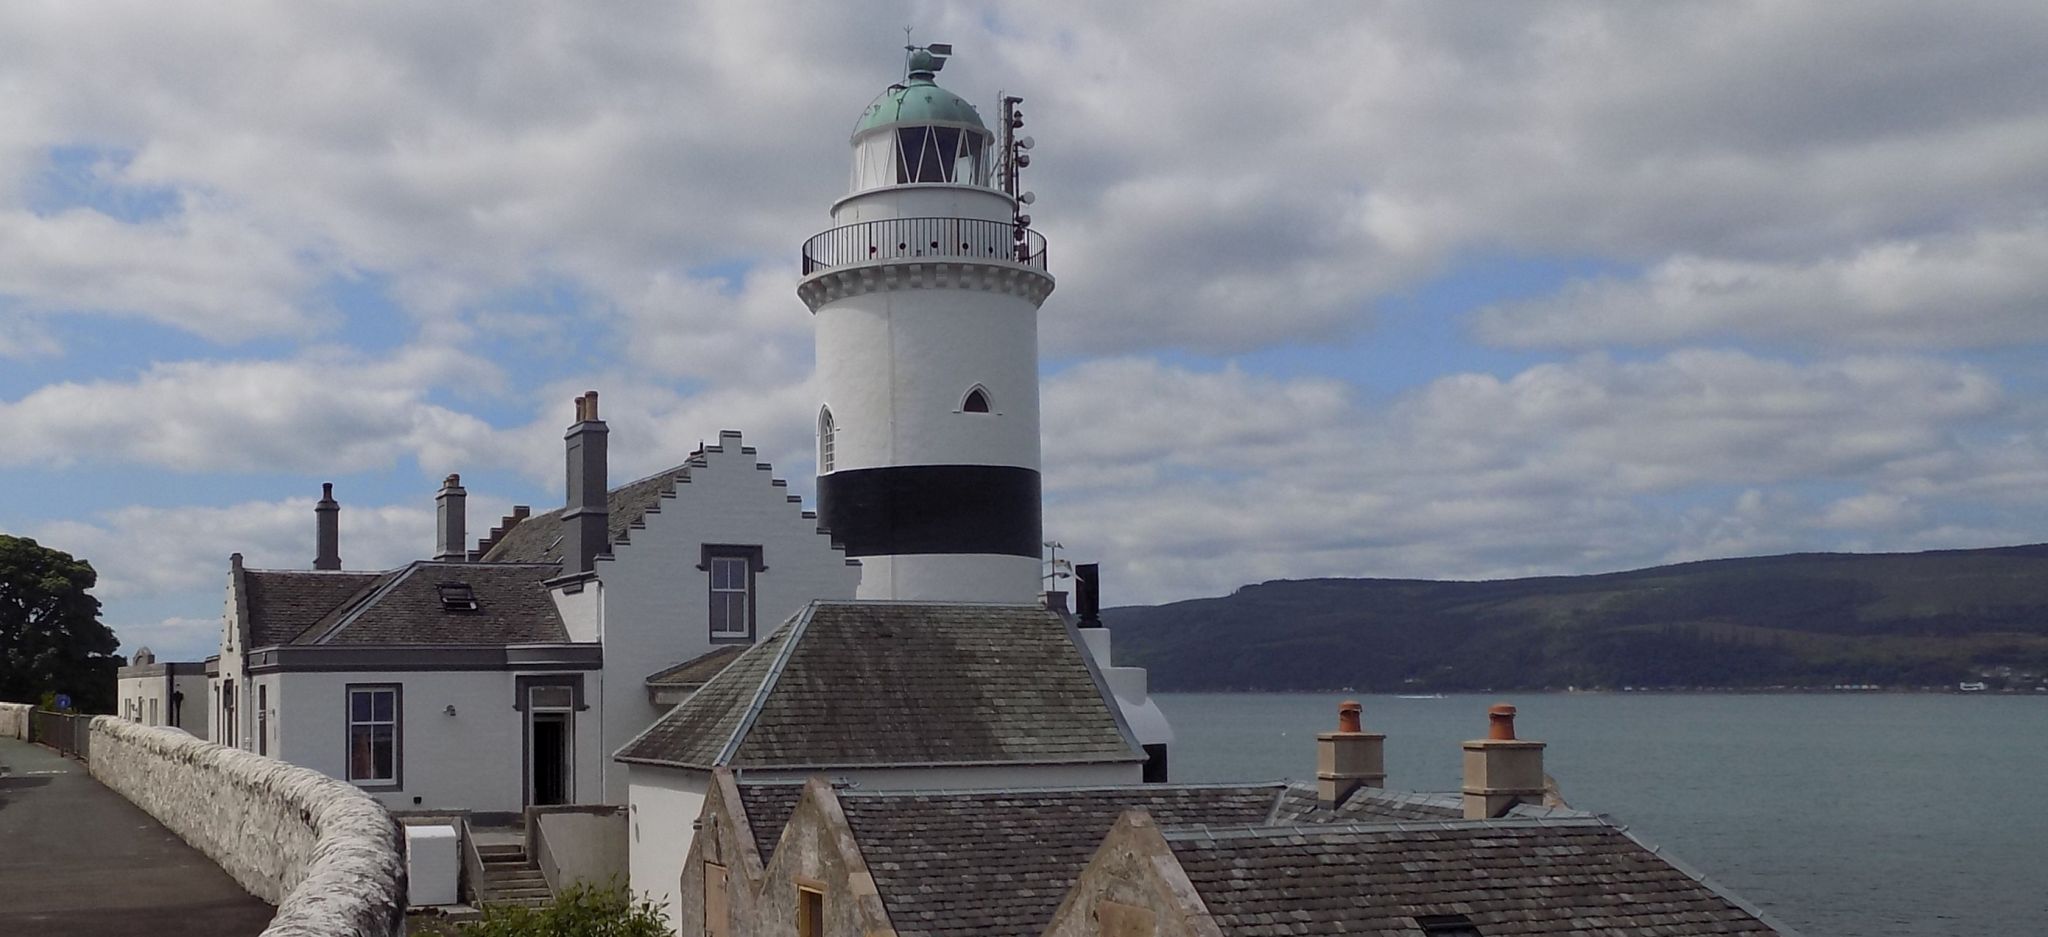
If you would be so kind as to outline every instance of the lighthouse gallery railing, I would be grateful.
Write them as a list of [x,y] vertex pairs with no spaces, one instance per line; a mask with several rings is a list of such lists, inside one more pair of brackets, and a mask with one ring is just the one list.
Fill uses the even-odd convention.
[[967,218],[909,217],[857,223],[828,230],[805,241],[802,254],[803,274],[862,263],[923,257],[998,260],[1046,270],[1046,241],[1038,232],[1003,221]]

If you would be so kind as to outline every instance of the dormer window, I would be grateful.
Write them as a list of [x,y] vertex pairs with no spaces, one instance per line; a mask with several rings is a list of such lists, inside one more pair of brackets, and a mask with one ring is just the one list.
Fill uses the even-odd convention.
[[447,611],[474,611],[479,608],[472,588],[468,583],[453,581],[439,582],[436,587],[443,609]]

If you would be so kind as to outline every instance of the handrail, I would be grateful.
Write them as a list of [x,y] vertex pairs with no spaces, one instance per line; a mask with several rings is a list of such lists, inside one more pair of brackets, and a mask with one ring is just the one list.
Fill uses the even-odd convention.
[[863,263],[926,257],[989,260],[1019,264],[1041,270],[1046,270],[1046,241],[1040,233],[1007,221],[969,218],[939,217],[910,217],[861,222],[831,229],[806,240],[802,250],[803,275]]

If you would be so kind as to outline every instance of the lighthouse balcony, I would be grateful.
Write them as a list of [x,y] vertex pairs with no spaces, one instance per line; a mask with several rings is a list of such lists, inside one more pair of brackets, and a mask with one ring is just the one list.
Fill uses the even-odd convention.
[[1037,232],[1007,221],[956,217],[906,217],[860,222],[831,229],[806,240],[802,252],[803,276],[852,266],[918,260],[978,262],[1014,265],[1046,271],[1046,240]]

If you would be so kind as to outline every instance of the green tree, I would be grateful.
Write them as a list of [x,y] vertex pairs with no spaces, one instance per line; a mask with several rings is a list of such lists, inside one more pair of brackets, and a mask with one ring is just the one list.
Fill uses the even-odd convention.
[[41,546],[32,539],[0,534],[0,700],[35,701],[47,693],[70,694],[75,709],[86,712],[112,712],[119,640],[99,619],[100,602],[88,593],[98,578],[90,564],[66,553]]

